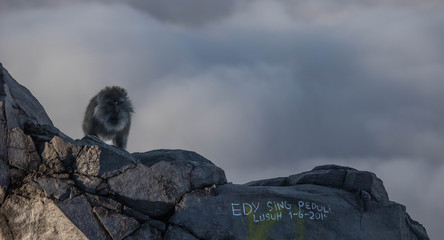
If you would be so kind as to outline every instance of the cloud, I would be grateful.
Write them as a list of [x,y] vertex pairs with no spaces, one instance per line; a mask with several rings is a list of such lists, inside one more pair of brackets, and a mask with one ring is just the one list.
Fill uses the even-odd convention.
[[203,25],[209,22],[217,21],[228,16],[235,10],[237,5],[243,1],[233,0],[227,0],[223,1],[213,0],[202,0],[180,1],[171,0],[153,1],[129,0],[128,4],[136,9],[149,13],[153,17],[162,21],[178,24],[185,24],[190,26],[195,25]]
[[92,3],[92,2],[104,4],[124,4],[140,11],[146,13],[162,22],[192,26],[198,26],[205,25],[209,22],[217,21],[231,14],[237,7],[247,0],[226,0],[222,1],[214,0],[190,0],[186,1],[166,0],[147,1],[137,0],[131,0],[123,2],[115,0],[100,0],[90,1],[82,0],[74,2],[66,0],[3,0],[0,3],[0,12],[7,12],[13,10],[40,8],[54,8],[82,4],[87,2]]
[[[159,22],[124,5],[80,4],[62,8],[56,11],[43,8],[2,15],[3,45],[2,54],[6,59],[4,63],[23,80],[30,79],[26,85],[47,97],[53,90],[45,86],[54,85],[64,95],[70,88],[72,98],[79,94],[85,95],[77,105],[67,97],[64,103],[41,99],[58,124],[65,125],[68,132],[75,136],[82,136],[67,116],[57,122],[57,114],[67,112],[66,106],[72,106],[78,113],[88,99],[105,84],[119,84],[128,88],[136,102],[162,102],[169,106],[180,106],[163,117],[169,119],[182,119],[181,123],[198,132],[192,140],[185,141],[197,146],[214,133],[211,128],[222,122],[209,118],[203,123],[194,121],[193,116],[199,116],[206,111],[215,114],[211,106],[222,106],[230,123],[224,125],[258,140],[243,141],[258,153],[249,150],[238,158],[245,162],[253,161],[267,165],[271,156],[282,162],[320,157],[372,157],[381,159],[402,157],[440,161],[444,114],[440,109],[441,93],[444,87],[439,78],[442,74],[442,55],[437,49],[443,37],[432,33],[433,25],[412,10],[362,9],[335,26],[326,26],[306,23],[292,26],[291,16],[281,4],[258,1],[243,14],[235,14],[211,28],[179,28]],[[260,22],[261,13],[271,8],[269,17],[283,15],[274,25],[284,27],[275,29]],[[224,127],[225,136],[220,142],[230,142],[238,136]],[[171,134],[156,139],[161,142],[175,142]],[[172,123],[166,123],[158,129],[168,129]],[[193,95],[186,94],[192,85]],[[219,102],[214,102],[214,96],[219,96]],[[142,120],[150,116],[138,115]],[[135,143],[135,150],[143,150]],[[158,106],[159,115],[165,114]],[[197,102],[201,108],[193,107]],[[294,156],[287,152],[298,152]]]
[[[249,23],[249,19],[254,19],[253,25],[257,24],[269,26],[278,27],[275,23],[288,23],[288,17],[304,21],[320,24],[325,24],[329,25],[337,23],[346,18],[353,12],[359,12],[365,8],[411,8],[428,9],[441,6],[440,0],[424,0],[419,2],[414,0],[381,0],[377,1],[371,0],[359,1],[359,2],[347,0],[337,1],[333,2],[324,0],[302,1],[280,0],[275,1],[257,0],[226,0],[222,1],[214,0],[190,0],[186,1],[168,0],[145,1],[143,0],[129,0],[124,2],[115,0],[96,0],[92,1],[82,0],[74,2],[67,0],[2,0],[0,3],[0,12],[7,12],[15,10],[39,8],[58,8],[73,5],[86,3],[117,4],[127,5],[135,9],[148,14],[152,17],[166,23],[190,26],[202,26],[206,25],[230,18],[234,15],[245,16],[241,24]],[[255,18],[250,17],[257,14]]]
[[316,165],[331,163],[346,165],[375,172],[384,182],[392,199],[405,204],[414,218],[426,225],[431,237],[442,235],[437,214],[444,212],[437,199],[442,199],[442,191],[438,191],[443,176],[442,145],[444,133],[444,113],[442,106],[444,88],[443,75],[444,53],[441,46],[444,39],[441,28],[444,23],[443,5],[436,1],[393,1],[387,2],[321,1],[218,1],[220,5],[206,5],[200,1],[192,1],[187,5],[174,5],[172,1],[145,3],[129,0],[129,4],[96,2],[71,4],[69,2],[39,1],[2,1],[8,8],[0,14],[0,61],[18,81],[30,89],[43,104],[57,127],[74,138],[82,138],[81,125],[83,111],[90,98],[105,85],[121,85],[127,89],[134,103],[136,111],[129,141],[129,151],[143,151],[159,148],[183,148],[199,152],[225,170],[230,181],[241,183],[262,178],[285,176],[310,169]]

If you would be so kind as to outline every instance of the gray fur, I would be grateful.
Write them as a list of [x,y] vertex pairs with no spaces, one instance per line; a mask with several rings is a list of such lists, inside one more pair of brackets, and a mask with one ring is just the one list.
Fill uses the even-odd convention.
[[134,111],[130,99],[128,98],[126,90],[117,86],[107,87],[103,89],[91,99],[87,107],[82,125],[85,135],[93,135],[98,137],[103,140],[112,140],[114,145],[124,149],[126,148],[131,122],[131,115]]

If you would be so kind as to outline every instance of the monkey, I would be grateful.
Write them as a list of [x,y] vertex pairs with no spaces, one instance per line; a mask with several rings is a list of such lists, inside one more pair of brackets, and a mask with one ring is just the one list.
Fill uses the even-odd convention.
[[86,109],[82,126],[85,135],[93,135],[100,138],[102,140],[112,140],[114,146],[124,149],[126,149],[131,122],[131,114],[134,113],[133,107],[125,89],[115,86],[110,87],[108,86],[103,89],[91,99]]

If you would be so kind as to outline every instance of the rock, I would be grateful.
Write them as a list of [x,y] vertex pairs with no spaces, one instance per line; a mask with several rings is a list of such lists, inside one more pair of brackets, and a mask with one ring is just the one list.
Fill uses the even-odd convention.
[[287,181],[288,185],[305,184],[314,184],[342,188],[351,191],[364,191],[370,194],[373,199],[383,202],[388,200],[388,195],[381,180],[374,174],[369,172],[362,172],[352,168],[332,165],[328,165],[324,166],[320,166],[315,168],[309,172],[289,176]]
[[390,201],[382,182],[375,174],[346,167],[330,165],[317,167],[310,171],[289,176],[256,181],[244,185],[228,184],[224,171],[202,156],[194,152],[183,150],[158,150],[133,154],[105,143],[91,135],[79,140],[73,140],[55,128],[41,106],[28,90],[16,82],[0,64],[0,239],[189,239],[364,239],[429,239],[423,226],[409,217],[404,206]]
[[167,150],[164,149],[160,150],[156,150],[143,153],[135,153],[131,154],[136,158],[139,159],[141,163],[149,167],[161,161],[168,162],[186,162],[192,166],[191,179],[191,183],[192,188],[201,188],[205,186],[216,184],[224,184],[227,182],[225,174],[223,170],[216,166],[209,160],[194,152],[181,150]]
[[37,237],[41,239],[88,239],[88,236],[77,227],[74,222],[67,218],[63,212],[51,200],[44,198],[35,198],[29,199],[18,196],[9,196],[2,205],[0,210],[1,214],[7,218],[7,225],[12,233],[14,239],[37,239]]
[[92,193],[96,193],[99,186],[102,182],[102,179],[97,177],[89,176],[78,174],[73,174],[73,180],[74,180],[77,187],[86,192]]
[[220,184],[226,183],[226,178],[223,171],[208,160],[194,152],[179,150],[157,150],[149,152],[132,154],[141,163],[134,168],[130,169],[119,175],[108,179],[108,183],[111,192],[115,193],[117,197],[127,205],[146,214],[157,217],[160,217],[172,211],[182,196],[193,189],[201,188],[207,185]]
[[255,181],[250,182],[245,184],[245,185],[250,186],[288,186],[287,181],[288,178],[286,177],[276,177],[278,178],[267,179]]
[[110,198],[102,196],[98,196],[93,194],[89,194],[88,193],[84,194],[86,195],[91,205],[97,207],[104,207],[108,209],[112,210],[116,212],[121,212],[122,210],[122,204]]
[[3,202],[3,201],[6,196],[6,192],[9,185],[9,177],[10,179],[7,153],[7,134],[6,121],[4,109],[4,101],[5,95],[1,93],[1,87],[0,90],[0,203]]
[[126,169],[135,167],[135,162],[132,157],[128,154],[123,154],[119,151],[115,151],[108,149],[110,148],[99,147],[99,145],[92,146],[84,146],[77,157],[74,164],[74,172],[89,176],[104,178],[108,178],[116,175],[125,171]]
[[199,240],[188,232],[181,228],[177,227],[173,225],[168,226],[168,230],[165,234],[164,240],[173,240],[177,239],[186,240]]
[[59,158],[53,146],[48,142],[47,141],[44,145],[44,149],[42,153],[41,154],[42,159],[42,163],[39,168],[40,172],[44,172],[47,174],[57,173],[66,172],[67,170],[62,162]]
[[408,224],[408,217],[403,206],[389,201],[381,203],[373,199],[369,202],[370,208],[366,210],[361,206],[356,194],[343,189],[307,184],[302,184],[284,187],[268,186],[250,186],[227,184],[216,188],[217,195],[213,196],[200,190],[185,195],[182,201],[177,205],[175,213],[170,220],[171,224],[178,226],[199,239],[337,239],[337,235],[342,239],[421,239]]
[[9,167],[5,161],[4,162],[3,158],[0,158],[0,203],[3,202],[4,198],[5,198],[7,193],[7,189],[9,185],[9,181],[10,177]]
[[151,220],[147,222],[153,227],[160,231],[165,232],[166,228],[166,224],[161,221],[155,220]]
[[139,224],[134,218],[130,217],[111,211],[109,211],[102,207],[94,207],[93,209],[97,216],[100,220],[103,225],[114,240],[120,240],[127,236],[138,228]]
[[375,200],[383,202],[384,201],[388,201],[388,195],[381,180],[377,178],[375,174],[368,172],[357,171],[356,169],[334,165],[317,166],[311,171],[293,175],[286,178],[278,178],[256,181],[245,184],[251,186],[291,186],[299,184],[310,184],[333,187],[336,188],[342,188],[351,191],[357,191],[359,192],[364,191],[370,194]]
[[108,180],[111,192],[115,193],[117,198],[130,207],[148,215],[158,217],[163,216],[173,209],[183,195],[191,190],[190,181],[190,174],[192,167],[186,163],[180,162],[174,163],[161,161],[150,168],[142,164]]
[[36,180],[36,181],[40,187],[45,191],[46,197],[51,198],[53,198],[59,200],[64,200],[75,195],[78,189],[74,188],[74,183],[72,180],[64,179],[60,179],[48,177],[41,177]]
[[76,159],[81,151],[82,147],[75,144],[70,141],[70,139],[63,139],[57,136],[53,136],[49,141],[43,143],[43,149],[41,155],[43,161],[43,165],[45,168],[41,170],[48,173],[59,172],[65,172],[71,170]]
[[8,224],[7,221],[6,217],[2,214],[0,214],[0,239],[8,240],[12,240],[13,238],[13,236]]
[[43,198],[47,197],[47,195],[44,190],[45,189],[42,189],[38,183],[34,181],[30,181],[30,182],[23,184],[20,188],[16,189],[13,189],[13,193],[15,193],[11,195],[17,195],[30,199],[39,198]]
[[6,125],[6,129],[20,128],[24,129],[25,123],[30,121],[40,125],[47,125],[53,127],[52,122],[39,102],[29,91],[29,90],[22,86],[14,80],[3,66],[0,63],[0,93],[2,96],[1,101],[3,102],[2,107],[4,110],[5,116],[7,120]]
[[36,151],[34,144],[30,136],[25,135],[23,131],[19,128],[14,128],[8,132],[8,143],[7,152],[9,161],[9,165],[18,168],[29,171],[36,171],[40,163],[40,158]]
[[125,240],[161,240],[162,238],[161,232],[160,231],[156,229],[151,227],[149,224],[145,223],[134,233],[129,236],[130,237],[125,238]]
[[84,195],[79,195],[79,196],[66,200],[62,202],[56,202],[57,207],[62,211],[64,215],[70,221],[89,239],[109,239],[109,238],[104,229],[104,226],[100,223],[99,223],[94,215],[91,207]]

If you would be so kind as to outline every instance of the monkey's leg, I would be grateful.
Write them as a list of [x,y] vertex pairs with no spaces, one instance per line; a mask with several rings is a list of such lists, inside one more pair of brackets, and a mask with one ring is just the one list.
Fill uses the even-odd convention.
[[121,134],[117,134],[117,135],[113,140],[113,145],[120,148],[125,149],[126,149],[128,134],[124,134],[120,133]]

